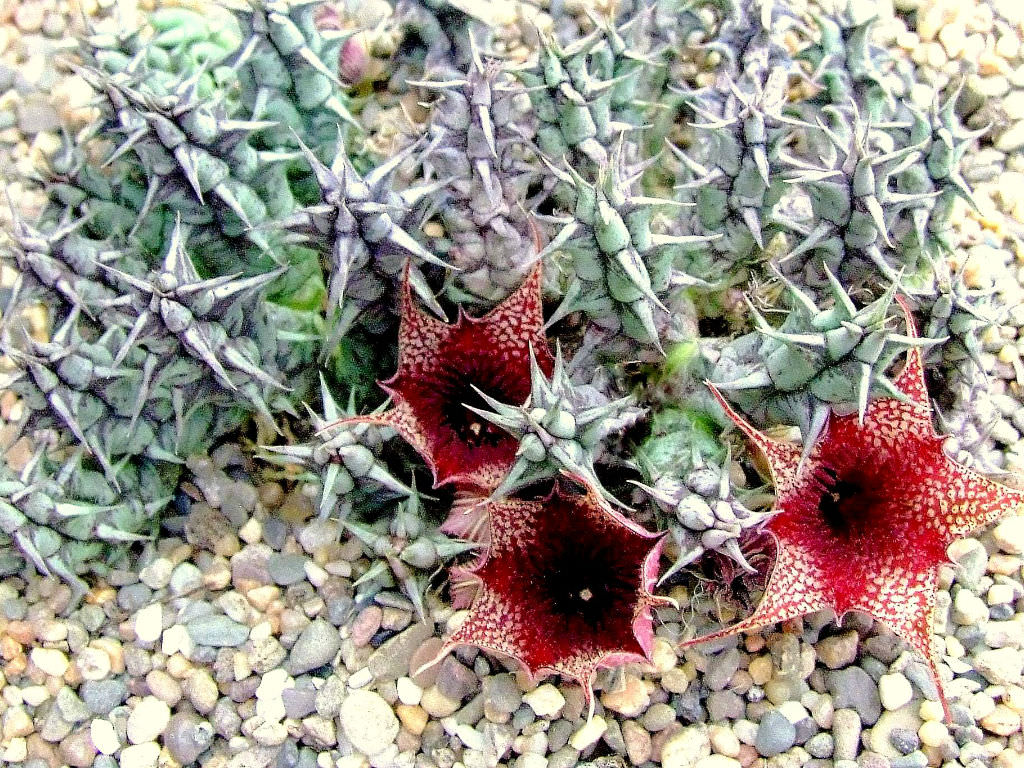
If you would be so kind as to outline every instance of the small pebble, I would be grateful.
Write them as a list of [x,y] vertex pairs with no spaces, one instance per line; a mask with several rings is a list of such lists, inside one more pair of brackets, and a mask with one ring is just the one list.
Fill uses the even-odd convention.
[[552,717],[560,712],[566,701],[560,690],[548,682],[522,696],[523,700],[533,711],[539,717]]
[[342,704],[339,716],[339,723],[346,736],[356,749],[369,757],[382,752],[393,743],[400,729],[400,724],[394,712],[385,700],[376,693],[362,690],[351,691]]
[[760,755],[764,757],[772,757],[786,751],[795,744],[796,734],[796,728],[786,717],[777,710],[769,710],[763,715],[759,724],[754,745]]
[[145,696],[136,705],[128,716],[127,725],[127,734],[129,741],[133,744],[141,744],[154,741],[164,732],[170,719],[170,709],[166,703],[153,696]]

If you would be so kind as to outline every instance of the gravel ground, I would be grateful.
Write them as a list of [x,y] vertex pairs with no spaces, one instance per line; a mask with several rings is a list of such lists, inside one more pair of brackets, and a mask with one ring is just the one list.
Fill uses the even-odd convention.
[[[633,665],[599,676],[597,715],[587,723],[580,688],[551,678],[536,686],[495,659],[466,647],[428,671],[414,674],[463,616],[429,595],[426,622],[417,621],[408,599],[392,591],[357,600],[351,582],[369,566],[360,546],[330,521],[316,521],[309,488],[286,493],[278,483],[254,485],[242,452],[230,445],[191,463],[190,502],[161,539],[147,547],[136,571],[115,573],[67,617],[68,588],[31,574],[0,582],[0,763],[38,767],[146,768],[200,763],[208,768],[360,768],[371,766],[564,768],[579,765],[709,768],[814,766],[824,768],[1024,767],[1024,517],[1012,518],[952,548],[955,567],[943,568],[934,629],[943,645],[955,724],[946,724],[923,664],[894,637],[857,614],[840,627],[824,614],[677,655],[673,642],[709,608],[680,587],[673,593],[683,610],[660,610],[653,665]],[[964,76],[970,126],[993,126],[965,167],[980,210],[963,209],[960,224],[963,266],[971,286],[993,288],[1010,313],[984,340],[991,417],[976,438],[950,447],[1024,475],[1024,333],[1024,47],[1024,4],[1019,1],[896,0],[901,15],[882,22],[876,32],[891,49],[916,61],[921,81],[941,87]],[[88,86],[59,61],[86,16],[97,26],[118,25],[114,0],[8,2],[0,2],[0,164],[14,203],[30,218],[42,203],[32,170],[58,143],[60,129],[77,130],[91,119]],[[926,104],[931,90],[922,87],[908,96]],[[6,228],[10,214],[0,205],[0,229]]]

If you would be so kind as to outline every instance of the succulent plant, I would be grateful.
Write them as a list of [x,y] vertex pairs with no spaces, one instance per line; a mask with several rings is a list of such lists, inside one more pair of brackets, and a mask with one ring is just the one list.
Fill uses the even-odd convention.
[[691,462],[692,467],[681,478],[652,465],[647,472],[653,476],[653,485],[636,484],[652,498],[667,518],[669,534],[678,552],[671,566],[661,575],[660,584],[711,551],[718,552],[731,559],[746,572],[756,572],[743,555],[741,544],[769,518],[768,511],[750,509],[744,499],[753,494],[736,492],[730,478],[731,453],[727,452],[720,466],[703,457],[695,450]]
[[[946,548],[954,540],[1024,504],[1024,494],[988,480],[952,461],[942,450],[943,439],[933,431],[920,347],[910,346],[904,367],[892,383],[899,397],[885,397],[872,401],[863,414],[831,417],[809,456],[798,446],[769,437],[738,416],[717,392],[726,413],[768,459],[777,495],[774,513],[764,528],[777,542],[776,560],[763,597],[753,615],[727,629],[688,641],[689,645],[783,621],[826,608],[841,617],[849,610],[862,610],[882,622],[925,658],[948,720],[952,720],[938,668],[939,657],[932,643],[931,626],[939,568],[947,559]],[[917,336],[912,324],[908,337]]]
[[28,563],[43,574],[56,576],[69,583],[73,592],[73,604],[79,602],[89,587],[82,577],[90,573],[105,575],[110,568],[129,568],[131,544],[149,538],[155,533],[159,512],[169,501],[177,479],[174,467],[144,460],[119,466],[116,479],[119,490],[101,473],[89,468],[80,451],[73,453],[62,465],[54,465],[46,456],[49,445],[41,440],[33,455],[22,469],[16,472],[6,464],[0,472],[0,570],[6,575],[18,572]]
[[465,72],[443,71],[433,75],[437,79],[412,82],[436,95],[427,132],[424,166],[443,185],[431,202],[445,228],[444,241],[434,243],[456,271],[451,274],[449,295],[457,301],[491,304],[506,298],[522,281],[537,255],[537,231],[527,212],[529,187],[543,177],[525,137],[529,136],[527,108],[530,104],[521,86],[495,63],[483,61],[481,53],[473,46],[473,60]]
[[724,349],[712,376],[721,390],[729,392],[742,409],[761,420],[795,424],[800,427],[807,450],[818,440],[830,412],[855,412],[863,420],[871,396],[903,397],[888,377],[888,367],[908,349],[935,345],[939,341],[895,333],[888,313],[896,294],[896,283],[872,303],[858,309],[836,277],[825,267],[832,293],[832,306],[823,310],[796,285],[780,276],[786,286],[791,308],[782,325],[774,329],[751,303],[749,308],[758,325],[756,333],[740,338]]
[[[420,264],[429,263],[445,267],[445,263],[418,243],[400,224],[415,201],[436,189],[436,184],[427,184],[398,193],[392,189],[392,177],[399,167],[417,148],[413,144],[362,178],[355,169],[342,147],[328,168],[302,143],[301,148],[313,169],[320,192],[320,203],[293,211],[282,226],[311,240],[330,238],[330,276],[328,292],[332,329],[325,348],[330,350],[365,313],[381,315],[372,325],[380,330],[387,327],[397,305],[400,285],[404,273],[419,298],[439,316],[443,313],[421,271]],[[411,256],[419,262],[406,265]]]
[[315,477],[320,486],[319,516],[322,520],[331,516],[346,520],[361,497],[382,492],[398,495],[409,495],[413,490],[393,476],[379,456],[383,439],[382,430],[368,423],[346,423],[345,419],[356,415],[354,397],[350,397],[347,408],[343,409],[336,402],[325,379],[321,376],[322,416],[308,409],[314,436],[310,442],[301,444],[264,446],[266,461],[277,464],[298,463],[306,467],[310,476]]
[[556,351],[554,364],[550,378],[545,375],[531,348],[530,357],[530,395],[519,407],[505,403],[478,389],[477,393],[490,409],[470,408],[474,413],[514,435],[518,441],[515,462],[501,483],[491,494],[491,498],[498,498],[543,479],[551,479],[563,474],[583,480],[607,501],[621,504],[601,484],[594,467],[603,440],[610,431],[626,428],[640,417],[642,411],[634,406],[634,399],[629,396],[610,402],[592,387],[572,384],[564,366],[560,349]]
[[[320,487],[319,517],[338,519],[365,547],[354,573],[360,600],[398,586],[423,616],[424,592],[446,560],[479,546],[481,556],[453,571],[452,602],[471,611],[443,648],[466,642],[514,656],[532,675],[556,670],[590,687],[597,667],[644,659],[651,651],[653,590],[662,546],[673,562],[663,580],[747,572],[768,562],[763,533],[778,539],[780,555],[763,604],[742,629],[817,607],[865,608],[925,652],[923,621],[942,544],[1021,500],[944,458],[933,433],[920,367],[926,349],[956,449],[989,456],[983,416],[1007,405],[985,391],[978,333],[999,317],[995,303],[949,272],[955,210],[972,201],[958,164],[977,135],[958,125],[954,93],[923,111],[909,105],[910,70],[873,45],[864,4],[813,15],[787,2],[624,0],[604,15],[549,2],[536,37],[492,35],[508,19],[490,7],[453,0],[399,0],[368,15],[307,0],[247,0],[213,8],[161,7],[137,28],[81,40],[81,74],[97,91],[98,120],[76,136],[66,135],[44,174],[50,201],[37,222],[15,220],[9,257],[19,273],[0,330],[31,460],[0,476],[0,570],[32,566],[69,580],[80,597],[86,575],[128,566],[132,545],[151,534],[190,454],[203,454],[256,419],[265,459]],[[756,450],[724,449],[720,427],[737,422],[774,470],[776,509],[736,471],[757,468]],[[708,375],[759,428],[799,426],[804,447],[768,439],[702,385]],[[890,310],[907,293],[926,320],[926,339],[894,329]],[[759,303],[784,289],[789,309],[779,324],[762,315]],[[856,580],[837,578],[832,543],[857,563]],[[442,499],[420,497],[412,480],[429,470]],[[894,531],[914,545],[910,565],[893,560]],[[392,430],[408,441],[425,463],[383,444]],[[295,404],[319,398],[308,435]],[[43,333],[21,319],[25,308],[44,308]],[[906,457],[913,472],[896,482],[895,462]],[[947,481],[962,510],[933,490]],[[638,519],[668,529],[664,537],[640,529]],[[610,509],[615,496],[639,508]]]
[[364,544],[364,553],[370,561],[370,566],[352,583],[357,589],[357,600],[361,594],[374,593],[380,589],[398,585],[413,604],[420,620],[425,620],[424,596],[432,573],[440,569],[446,561],[474,548],[476,544],[449,538],[425,520],[418,494],[410,488],[408,495],[391,517],[367,523],[351,520],[344,521],[344,526]]
[[460,606],[471,599],[469,616],[443,646],[437,661],[459,644],[470,644],[513,657],[532,679],[551,672],[578,679],[593,715],[593,681],[598,668],[649,659],[654,638],[651,610],[670,600],[652,595],[662,540],[604,506],[596,491],[585,495],[569,492],[556,485],[550,495],[538,501],[514,500],[487,502],[490,535],[485,555],[454,576]]

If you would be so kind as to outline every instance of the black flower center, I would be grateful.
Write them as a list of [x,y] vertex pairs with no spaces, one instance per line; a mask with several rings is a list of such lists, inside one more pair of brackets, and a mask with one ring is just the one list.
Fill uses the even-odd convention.
[[493,391],[493,387],[482,386],[480,382],[463,379],[453,383],[452,389],[445,397],[442,416],[444,422],[455,433],[459,440],[473,447],[484,445],[492,446],[510,438],[509,433],[471,410],[468,406],[490,412],[490,407],[475,389],[473,384],[496,399],[507,402],[512,398],[507,398],[500,392]]
[[822,481],[823,489],[819,500],[818,509],[826,526],[837,536],[848,535],[854,521],[868,509],[870,500],[861,478],[855,474],[849,473],[839,474],[833,467],[824,467],[822,473]]
[[613,621],[620,620],[622,611],[631,609],[639,580],[639,573],[636,566],[626,568],[608,547],[593,547],[573,546],[571,542],[565,542],[569,545],[541,574],[540,593],[549,601],[553,613],[570,621],[580,620],[592,629],[598,629]]

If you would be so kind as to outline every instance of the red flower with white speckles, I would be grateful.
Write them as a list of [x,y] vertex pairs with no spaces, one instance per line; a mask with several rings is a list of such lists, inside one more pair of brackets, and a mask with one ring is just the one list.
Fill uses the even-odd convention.
[[[752,616],[728,629],[684,643],[689,645],[769,625],[823,609],[833,609],[838,617],[853,609],[866,612],[886,626],[926,658],[948,719],[950,714],[937,671],[937,655],[932,646],[931,623],[939,567],[947,560],[946,549],[953,541],[1000,517],[1010,508],[1024,503],[1024,494],[995,483],[953,461],[942,450],[942,439],[933,429],[920,352],[916,347],[908,352],[906,365],[894,382],[907,399],[883,398],[871,402],[861,423],[856,414],[831,418],[823,435],[802,464],[800,446],[779,442],[759,432],[733,411],[712,385],[712,390],[730,417],[766,456],[776,485],[776,512],[764,529],[777,541],[777,556],[762,599]],[[903,304],[911,336],[917,333]]]
[[513,294],[482,318],[472,318],[460,312],[457,323],[450,325],[415,308],[407,283],[404,293],[399,338],[399,361],[397,374],[381,384],[393,399],[395,407],[380,415],[359,418],[395,428],[424,458],[434,474],[435,487],[448,483],[489,491],[498,486],[513,463],[518,445],[516,437],[476,415],[466,405],[484,409],[489,408],[474,388],[506,403],[524,403],[530,393],[530,345],[543,371],[550,376],[553,364],[543,327],[540,268],[539,264]]
[[590,489],[586,495],[570,493],[557,486],[545,500],[508,499],[486,503],[489,533],[485,554],[470,567],[455,570],[452,581],[463,605],[468,598],[466,587],[476,587],[468,618],[446,643],[441,656],[459,644],[473,645],[515,658],[533,678],[545,673],[557,673],[574,678],[582,684],[589,706],[592,702],[592,682],[598,668],[648,660],[653,642],[652,607],[670,600],[652,595],[663,540],[660,534],[651,534],[607,507],[598,493]]

